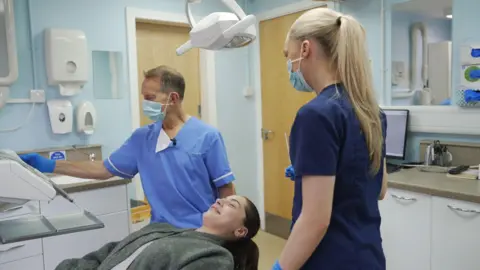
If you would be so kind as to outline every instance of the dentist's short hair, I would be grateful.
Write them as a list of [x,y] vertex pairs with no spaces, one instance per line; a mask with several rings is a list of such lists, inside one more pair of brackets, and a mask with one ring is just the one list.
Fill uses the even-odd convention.
[[173,92],[178,93],[181,100],[183,100],[185,93],[186,83],[185,85],[185,80],[182,74],[173,68],[169,67],[165,65],[162,65],[144,72],[145,79],[156,79],[160,81],[161,86],[160,91],[164,93],[169,93]]

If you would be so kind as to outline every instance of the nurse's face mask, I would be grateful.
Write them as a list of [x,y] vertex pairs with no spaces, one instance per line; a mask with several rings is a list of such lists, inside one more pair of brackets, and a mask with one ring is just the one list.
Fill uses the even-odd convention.
[[168,96],[166,103],[162,103],[148,100],[143,100],[142,104],[143,112],[149,119],[155,122],[159,121],[163,121],[165,119],[167,108],[170,104],[171,92]]
[[[306,82],[302,72],[301,71],[301,63],[303,59],[303,57],[301,57],[294,60],[288,59],[287,62],[287,67],[289,74],[289,78],[290,82],[294,88],[298,91],[305,92],[312,92],[314,91],[312,87]],[[293,63],[296,63],[294,62],[299,62],[298,69],[295,71],[291,70],[293,69]],[[303,46],[302,45],[301,52],[303,48]]]

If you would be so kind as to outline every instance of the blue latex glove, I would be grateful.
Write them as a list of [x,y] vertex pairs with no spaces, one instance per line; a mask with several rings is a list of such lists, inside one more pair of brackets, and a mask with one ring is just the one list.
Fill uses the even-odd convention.
[[276,261],[272,268],[272,270],[282,270],[282,269],[278,261]]
[[48,159],[36,153],[29,153],[31,154],[26,154],[20,155],[20,158],[26,163],[39,171],[43,173],[53,173],[56,165],[55,161],[53,160]]
[[282,270],[282,267],[281,267],[279,262],[277,260],[273,266],[272,265],[272,270]]
[[292,165],[288,166],[285,170],[285,177],[286,177],[293,181],[295,180],[295,173],[294,169]]

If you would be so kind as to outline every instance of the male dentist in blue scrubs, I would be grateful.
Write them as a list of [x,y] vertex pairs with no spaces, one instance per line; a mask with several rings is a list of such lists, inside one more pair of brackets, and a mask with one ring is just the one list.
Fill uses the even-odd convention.
[[123,145],[103,161],[82,161],[78,162],[49,160],[37,154],[28,154],[20,156],[25,162],[42,172],[62,174],[82,178],[104,180],[115,176],[132,179],[139,172],[143,188],[151,208],[151,222],[166,222],[180,228],[197,228],[201,226],[203,212],[207,211],[217,198],[223,198],[235,193],[233,184],[234,176],[230,168],[223,139],[219,131],[196,118],[186,114],[182,107],[185,90],[185,79],[178,71],[166,66],[160,66],[146,72],[141,91],[144,98],[143,105],[143,113],[155,122],[151,124],[137,129]]

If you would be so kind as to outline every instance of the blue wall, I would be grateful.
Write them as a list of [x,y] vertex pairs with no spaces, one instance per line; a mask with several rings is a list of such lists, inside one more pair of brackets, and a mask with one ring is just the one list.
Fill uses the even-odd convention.
[[[409,76],[410,72],[410,25],[417,22],[423,22],[427,28],[427,43],[433,43],[450,40],[451,40],[451,20],[447,19],[436,19],[412,13],[394,11],[392,15],[392,27],[391,31],[392,39],[391,43],[392,61],[399,61],[404,62],[406,76]],[[392,99],[392,106],[401,105],[399,106],[412,105],[414,97],[403,99]],[[405,79],[397,85],[392,87],[392,91],[395,89],[409,89],[410,85],[409,86],[410,81],[408,77],[405,77]],[[419,87],[421,83],[420,77],[421,71],[421,63],[418,64],[417,72]],[[421,47],[421,41],[419,37],[417,46]],[[421,54],[419,54],[418,59],[422,58]]]
[[[39,1],[15,0],[18,54],[20,69],[18,81],[11,87],[12,98],[27,98],[29,90],[35,88],[46,89],[47,99],[58,98],[58,89],[47,86],[44,64],[43,31],[50,27],[60,27],[81,29],[86,33],[90,50],[120,51],[124,54],[123,63],[128,63],[126,35],[125,10],[126,6],[163,11],[183,13],[184,2],[179,0],[82,0],[45,0]],[[245,98],[242,93],[243,89],[248,86],[258,85],[258,53],[250,47],[233,51],[216,53],[216,77],[218,126],[224,136],[232,166],[239,180],[237,184],[239,192],[249,196],[255,201],[259,199],[256,190],[257,162],[259,158],[256,153],[256,139],[259,133],[256,127],[256,111],[255,102],[256,96]],[[92,91],[92,83],[88,83],[80,95],[72,98],[72,103],[76,104],[85,99],[93,102],[98,112],[98,124],[96,133],[87,141],[75,133],[60,136],[51,134],[46,105],[37,105],[33,116],[22,130],[11,133],[0,133],[0,148],[20,150],[88,143],[103,144],[105,156],[119,146],[131,132],[129,93],[123,93],[123,99],[115,100],[95,100]],[[373,63],[376,89],[380,97],[383,92],[381,81],[382,62],[380,54],[382,41],[381,34],[380,1],[376,0],[345,1],[341,6],[341,11],[355,16],[366,28],[370,55]],[[454,18],[452,28],[454,42],[453,47],[453,67],[459,64],[457,52],[460,44],[464,42],[480,42],[480,34],[470,31],[470,25],[480,20],[475,11],[480,9],[480,4],[470,0],[454,0],[453,11]],[[8,105],[0,111],[0,129],[12,128],[25,120],[31,104]],[[435,138],[443,140],[466,141],[480,141],[474,137],[411,133],[408,155],[414,160],[418,154],[415,147],[420,140]],[[260,13],[287,4],[298,2],[293,0],[240,0],[249,12]],[[214,0],[205,0],[202,6],[198,7],[196,11],[202,13],[219,9],[221,4]],[[459,85],[459,74],[453,73],[453,85]],[[34,41],[33,49],[35,65],[32,60],[31,37]],[[385,63],[391,63],[388,48]],[[128,77],[127,64],[124,64],[124,74]],[[37,77],[37,84],[33,79],[34,70]],[[389,40],[391,32],[384,38]],[[30,1],[30,14],[27,6]],[[30,32],[30,22],[33,26]]]
[[[51,27],[80,29],[86,33],[89,50],[120,51],[123,55],[123,63],[128,63],[125,12],[125,7],[132,7],[184,14],[184,1],[176,0],[81,0],[44,0],[40,1],[14,0],[19,66],[19,79],[11,88],[11,98],[28,98],[30,89],[45,89],[47,100],[59,97],[58,88],[48,87],[45,68],[43,38],[44,30]],[[104,145],[104,156],[109,154],[123,143],[131,132],[130,105],[128,87],[124,88],[126,92],[122,93],[123,99],[113,100],[95,99],[93,93],[92,73],[91,71],[90,82],[86,84],[81,94],[70,99],[74,105],[84,100],[92,101],[97,111],[97,131],[88,139],[73,132],[66,135],[52,135],[46,104],[37,105],[33,115],[23,128],[17,131],[8,133],[0,133],[0,148],[9,148],[17,151],[88,143]],[[218,56],[217,77],[219,98],[233,92],[242,93],[232,88],[232,84],[240,90],[245,83],[245,76],[241,75],[247,73],[247,62],[237,68],[227,62]],[[9,129],[18,125],[25,120],[32,104],[9,104],[0,111],[0,130]],[[225,137],[228,149],[234,149],[233,144],[245,135],[229,132],[230,126],[226,120],[219,118],[219,128],[225,133],[230,134]],[[211,12],[225,9],[219,1],[209,0],[195,7],[195,12],[203,15]],[[232,166],[239,171],[240,177],[244,175],[240,170],[244,165],[241,160],[250,158],[243,156],[230,154],[234,159]],[[222,107],[228,111],[231,100],[223,101],[218,102],[221,113]],[[128,76],[128,65],[124,64],[123,76]],[[239,51],[230,54],[234,57],[243,53]],[[235,125],[239,129],[244,122],[241,121]],[[242,105],[235,103],[235,109]],[[240,185],[240,190],[248,190]],[[30,42],[33,38],[33,51]],[[37,79],[34,85],[34,72]],[[233,110],[230,115],[237,115]],[[135,194],[131,189],[130,194]],[[248,179],[254,179],[248,175]]]
[[[389,30],[392,26],[392,20],[398,20],[399,18],[392,15],[390,7],[393,3],[404,2],[407,0],[386,0],[385,7],[385,19],[387,32],[383,41],[381,35],[381,6],[379,0],[357,0],[355,1],[346,1],[340,4],[340,11],[352,15],[360,21],[366,29],[370,56],[373,63],[373,70],[375,87],[379,100],[382,101],[382,94],[388,99],[391,95],[384,90],[390,91],[390,87],[383,89],[381,82],[382,71],[381,46],[385,44],[386,56],[384,60],[384,65],[390,65],[392,57],[391,43],[392,39],[397,39],[395,30]],[[453,41],[452,67],[459,66],[458,52],[460,44],[464,42],[473,42],[480,43],[480,34],[471,31],[471,26],[480,23],[480,19],[474,11],[480,10],[480,2],[465,0],[453,0],[453,13],[454,19],[451,24],[450,29]],[[417,160],[419,156],[418,147],[420,140],[426,140],[439,139],[445,141],[480,142],[480,140],[474,136],[463,136],[443,134],[421,133],[410,133],[408,138],[407,159],[413,160]],[[280,6],[297,2],[293,0],[280,0],[276,1],[256,0],[251,5],[251,10],[257,13],[264,12]],[[459,72],[452,73],[452,82],[454,86],[459,84]],[[386,82],[390,83],[390,73],[386,72]],[[444,34],[438,34],[439,38],[443,38],[447,36],[448,29]],[[253,61],[257,61],[255,53],[252,53]],[[256,74],[260,74],[257,70]]]

